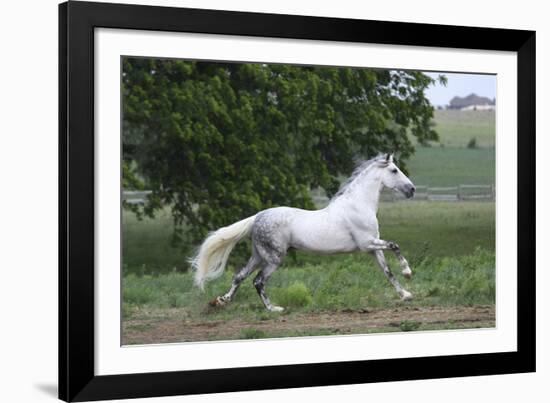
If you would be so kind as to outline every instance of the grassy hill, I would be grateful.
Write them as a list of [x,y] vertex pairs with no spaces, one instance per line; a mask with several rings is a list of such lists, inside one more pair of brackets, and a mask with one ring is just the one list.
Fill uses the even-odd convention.
[[[459,184],[476,184],[489,185],[495,183],[495,111],[488,111],[436,110],[434,116],[435,128],[440,136],[440,142],[430,144],[429,148],[417,144],[415,155],[409,161],[407,166],[411,178],[417,185],[438,186],[455,186]],[[475,137],[476,148],[468,148],[468,144]]]
[[[435,110],[434,117],[435,129],[440,133],[440,143],[446,147],[461,148],[466,147],[468,143],[472,138],[476,138],[477,146],[483,148],[494,148],[495,144],[495,111],[472,111],[450,110]],[[438,145],[437,142],[434,146]]]

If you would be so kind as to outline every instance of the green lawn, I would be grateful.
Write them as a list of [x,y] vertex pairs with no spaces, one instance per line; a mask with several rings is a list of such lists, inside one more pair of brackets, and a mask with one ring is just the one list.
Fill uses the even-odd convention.
[[[466,255],[471,253],[478,247],[489,250],[494,250],[495,206],[493,202],[462,202],[405,201],[392,203],[381,203],[379,210],[380,233],[382,238],[396,241],[410,260],[418,260],[425,256],[437,257]],[[155,220],[147,219],[139,222],[132,213],[123,212],[123,266],[126,273],[150,273],[167,272],[175,270],[184,271],[188,268],[186,261],[190,253],[171,245],[173,226],[168,210],[164,210]],[[285,264],[318,263],[341,260],[343,256],[318,256],[302,253],[292,253],[287,258]],[[241,256],[239,260],[233,257],[231,261],[240,264],[245,257]]]
[[[417,185],[437,187],[454,186],[461,184],[468,184],[491,185],[495,183],[495,111],[477,111],[435,110],[434,115],[434,127],[440,135],[440,141],[436,143],[431,143],[429,147],[416,146],[416,152],[406,164],[411,178]],[[468,148],[467,144],[472,138],[476,139],[477,148]]]
[[[301,314],[311,312],[358,310],[366,308],[402,308],[403,304],[391,286],[368,254],[350,254],[337,259],[294,265],[290,263],[280,268],[272,277],[267,287],[268,293],[273,302],[285,307],[284,315]],[[229,266],[223,276],[207,284],[204,293],[194,286],[192,273],[170,273],[159,275],[126,275],[123,279],[123,318],[151,318],[161,310],[181,308],[180,319],[190,324],[211,321],[234,319],[260,321],[273,318],[273,314],[264,309],[250,281],[246,281],[240,288],[235,301],[222,309],[207,311],[208,302],[225,293],[231,283],[233,267]],[[433,257],[427,256],[411,265],[414,275],[410,282],[401,279],[397,265],[392,265],[401,282],[416,298],[407,307],[494,305],[495,299],[495,277],[494,252],[477,249],[469,255],[458,257]]]
[[438,147],[423,147],[417,146],[415,155],[407,162],[407,166],[411,179],[415,184],[434,187],[441,186],[456,186],[460,184],[468,184],[491,185],[495,183],[495,152],[494,148],[478,148],[478,149]]
[[413,256],[426,248],[425,254],[432,256],[457,256],[471,254],[477,246],[489,250],[495,250],[495,204],[491,202],[462,202],[406,201],[397,203],[384,203],[380,205],[379,214],[380,232],[383,239],[395,240],[409,255]]
[[132,212],[123,210],[122,221],[123,267],[125,271],[138,272],[165,272],[175,268],[181,270],[187,267],[186,261],[189,257],[190,251],[175,245],[172,241],[174,227],[170,209],[166,208],[156,213],[156,219],[145,218],[139,221]]
[[[222,277],[207,284],[204,293],[194,286],[192,272],[186,270],[185,254],[166,245],[170,238],[171,224],[167,214],[154,221],[137,221],[128,213],[124,214],[125,229],[123,285],[123,319],[126,343],[155,343],[170,334],[171,339],[200,337],[204,340],[340,334],[355,332],[394,331],[440,329],[487,326],[494,326],[494,322],[443,321],[439,324],[408,322],[407,309],[434,307],[493,307],[495,300],[495,236],[494,232],[495,206],[493,202],[438,202],[404,201],[380,204],[379,217],[382,238],[398,242],[413,271],[413,280],[407,281],[402,278],[398,263],[392,253],[386,253],[388,263],[401,282],[414,296],[414,300],[404,306],[369,254],[360,253],[325,256],[302,253],[291,253],[270,280],[267,290],[273,302],[286,307],[282,317],[300,325],[292,329],[282,330],[277,327],[278,316],[265,311],[249,279],[241,287],[234,302],[221,309],[208,309],[208,302],[227,291],[234,271],[243,264],[246,257],[233,254]],[[300,324],[311,315],[338,315],[342,312],[361,312],[367,309],[382,309],[401,312],[397,327],[359,329],[321,324]],[[229,334],[220,332],[227,320],[246,322],[246,326]],[[204,327],[206,322],[216,327],[200,336],[186,335],[185,331]],[[264,328],[270,322],[269,331]]]

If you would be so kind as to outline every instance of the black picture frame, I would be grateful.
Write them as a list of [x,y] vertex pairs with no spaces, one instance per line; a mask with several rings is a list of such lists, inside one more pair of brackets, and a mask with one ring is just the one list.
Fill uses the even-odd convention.
[[[83,401],[314,386],[527,372],[535,371],[535,32],[516,30],[282,15],[70,1],[59,5],[59,398],[66,401]],[[94,29],[99,27],[124,29],[217,34],[402,45],[508,51],[517,52],[518,84],[517,91],[518,119],[517,134],[518,178],[517,297],[517,352],[512,352],[273,366],[96,376],[94,372]]]

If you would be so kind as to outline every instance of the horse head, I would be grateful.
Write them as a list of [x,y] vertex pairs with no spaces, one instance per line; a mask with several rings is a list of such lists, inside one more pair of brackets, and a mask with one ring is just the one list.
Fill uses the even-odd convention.
[[378,167],[381,169],[381,179],[382,185],[388,188],[401,191],[407,198],[412,198],[416,189],[412,182],[397,166],[394,162],[393,155],[388,153],[380,158],[377,162]]

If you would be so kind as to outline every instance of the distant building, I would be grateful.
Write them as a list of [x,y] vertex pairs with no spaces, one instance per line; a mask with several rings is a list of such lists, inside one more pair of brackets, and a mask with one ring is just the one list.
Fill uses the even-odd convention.
[[482,111],[491,110],[495,110],[495,106],[493,103],[492,105],[488,104],[485,104],[481,105],[470,105],[462,108],[459,110],[472,110],[477,111],[475,110]]
[[452,98],[448,106],[448,109],[471,110],[495,110],[495,99],[492,100],[486,97],[480,97],[473,93],[465,97],[460,97],[456,96]]

